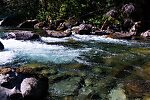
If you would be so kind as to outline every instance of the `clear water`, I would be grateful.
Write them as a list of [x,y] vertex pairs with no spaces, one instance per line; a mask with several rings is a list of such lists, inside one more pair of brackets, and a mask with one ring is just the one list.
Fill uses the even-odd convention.
[[[85,79],[92,79],[92,86],[97,88],[100,93],[103,97],[106,92],[110,91],[110,87],[113,87],[118,84],[128,80],[136,80],[141,79],[145,81],[149,80],[149,74],[144,74],[149,71],[150,51],[150,42],[148,41],[122,40],[107,38],[104,36],[82,35],[77,35],[73,34],[71,37],[59,38],[41,37],[42,42],[40,41],[25,41],[9,39],[7,40],[0,39],[0,41],[5,45],[5,50],[0,53],[0,66],[20,66],[26,64],[36,63],[49,64],[54,64],[59,65],[59,71],[66,72],[72,72],[76,74],[83,75]],[[81,66],[77,67],[78,64],[82,64],[86,66]],[[1,35],[5,33],[1,32]]]

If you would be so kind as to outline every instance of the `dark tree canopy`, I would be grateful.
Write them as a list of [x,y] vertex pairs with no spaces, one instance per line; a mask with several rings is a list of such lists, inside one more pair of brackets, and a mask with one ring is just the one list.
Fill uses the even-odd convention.
[[149,3],[150,1],[148,0],[1,0],[0,3],[0,17],[8,16],[13,15],[17,15],[22,17],[26,19],[32,19],[37,18],[41,20],[46,20],[49,16],[53,19],[66,19],[70,17],[75,17],[84,20],[96,21],[100,21],[102,18],[104,14],[112,9],[116,9],[120,11],[120,10],[123,5],[132,3],[136,8],[135,15],[131,17],[133,17],[133,19],[138,20],[144,19],[149,20],[150,18],[150,13],[147,12],[147,9],[150,9]]

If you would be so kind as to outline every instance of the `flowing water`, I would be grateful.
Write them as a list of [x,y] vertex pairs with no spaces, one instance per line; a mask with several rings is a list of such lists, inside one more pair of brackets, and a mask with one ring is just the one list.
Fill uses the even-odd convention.
[[[133,44],[125,40],[119,40],[102,37],[95,36],[77,35],[73,35],[73,36],[60,39],[59,38],[43,37],[41,38],[45,43],[38,41],[22,41],[11,39],[0,39],[0,41],[4,44],[5,48],[6,49],[2,52],[0,52],[1,53],[0,60],[0,65],[7,65],[11,64],[12,65],[18,62],[18,64],[21,64],[30,63],[34,61],[37,62],[46,63],[50,63],[50,62],[58,64],[65,63],[74,63],[72,62],[83,63],[87,61],[85,60],[82,61],[82,57],[84,54],[85,56],[90,54],[89,53],[93,51],[98,53],[104,54],[108,53],[107,54],[113,55],[113,52],[104,50],[105,49],[110,49],[103,46],[115,45],[113,46],[120,45],[131,45]],[[91,54],[91,56],[95,55],[96,54]],[[78,58],[80,58],[81,56],[81,59]]]
[[[71,72],[80,73],[84,74],[85,79],[92,79],[97,83],[90,83],[92,84],[96,87],[102,88],[100,83],[108,84],[106,85],[108,86],[104,85],[104,87],[111,88],[115,87],[113,83],[116,85],[122,82],[122,81],[131,80],[135,80],[139,78],[145,81],[146,79],[146,81],[150,79],[148,75],[150,75],[148,71],[150,63],[149,64],[150,58],[150,42],[148,41],[123,40],[122,40],[107,38],[104,36],[82,35],[77,35],[73,34],[72,36],[63,38],[61,38],[41,37],[41,41],[27,41],[10,39],[6,40],[4,39],[0,39],[0,41],[4,44],[5,48],[4,51],[0,51],[0,66],[21,66],[27,64],[38,63],[48,65],[49,65],[53,64],[61,66],[59,68],[60,72],[67,72],[65,71]],[[5,33],[6,32],[0,32],[1,35]],[[83,65],[77,67],[78,63],[79,64]],[[148,73],[142,73],[143,70]],[[99,89],[99,91],[101,90],[102,91],[104,89]]]

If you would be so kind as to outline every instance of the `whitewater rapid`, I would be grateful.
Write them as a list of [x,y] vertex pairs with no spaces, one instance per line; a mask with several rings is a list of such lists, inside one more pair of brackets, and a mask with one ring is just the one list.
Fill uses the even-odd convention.
[[8,63],[17,62],[19,63],[20,60],[28,61],[43,62],[63,63],[68,63],[74,61],[81,62],[78,58],[83,52],[85,53],[89,53],[87,52],[93,48],[72,48],[61,45],[54,45],[49,45],[43,42],[51,43],[58,42],[58,43],[59,44],[59,42],[66,42],[72,39],[76,41],[86,42],[91,41],[97,41],[107,43],[126,44],[130,45],[130,42],[126,41],[127,40],[122,40],[107,38],[104,36],[85,35],[74,35],[74,33],[71,37],[59,38],[45,37],[41,37],[41,40],[45,42],[35,41],[27,41],[10,39],[6,40],[0,39],[0,41],[4,44],[5,48],[4,51],[0,52],[0,65],[4,65]]

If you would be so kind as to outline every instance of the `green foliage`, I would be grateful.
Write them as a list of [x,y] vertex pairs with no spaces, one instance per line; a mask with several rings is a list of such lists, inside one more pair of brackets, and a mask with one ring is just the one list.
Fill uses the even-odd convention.
[[35,18],[36,14],[37,15],[39,7],[39,0],[4,0],[6,1],[2,0],[1,2],[3,3],[3,6],[0,6],[0,13],[1,11],[0,15],[8,15],[6,16],[11,15],[19,15],[25,18]]
[[102,16],[95,16],[97,17],[89,18],[88,23],[90,23],[98,27],[100,27],[103,23]]
[[[1,0],[0,3],[0,16],[11,15],[20,15],[25,18],[27,19],[31,19],[36,18],[40,20],[44,21],[48,20],[49,15],[52,19],[67,19],[70,17],[76,17],[77,19],[84,20],[88,22],[92,23],[96,25],[100,25],[105,21],[102,19],[104,14],[108,11],[113,8],[118,9],[120,10],[121,6],[126,3],[133,2],[138,2],[140,1],[132,0]],[[121,21],[123,17],[121,16],[121,12],[119,17],[118,15],[118,19],[112,20],[112,17],[110,21],[113,21],[113,23],[117,23]],[[109,18],[105,18],[108,19],[109,21]]]
[[37,16],[36,17],[38,20],[42,21],[46,21],[48,17],[49,13],[49,12],[46,11],[46,12],[42,10],[39,10],[39,12]]
[[114,18],[110,16],[105,16],[101,19],[104,21],[106,20],[111,24],[115,24],[113,25],[121,24],[121,22],[117,19]]

